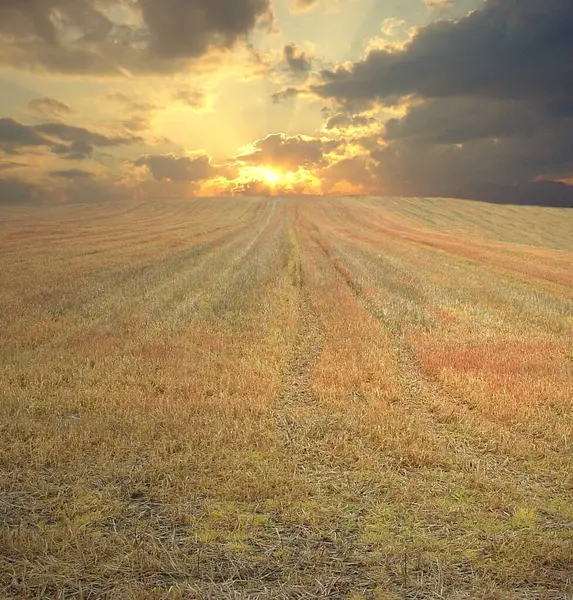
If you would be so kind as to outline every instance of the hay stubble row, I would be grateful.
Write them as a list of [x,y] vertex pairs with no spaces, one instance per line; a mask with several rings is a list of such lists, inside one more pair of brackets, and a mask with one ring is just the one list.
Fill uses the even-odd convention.
[[0,598],[478,598],[563,600],[573,593],[573,397],[573,250],[570,237],[573,218],[566,210],[493,206],[461,201],[360,198],[270,198],[13,208],[0,225],[1,272],[0,425]]

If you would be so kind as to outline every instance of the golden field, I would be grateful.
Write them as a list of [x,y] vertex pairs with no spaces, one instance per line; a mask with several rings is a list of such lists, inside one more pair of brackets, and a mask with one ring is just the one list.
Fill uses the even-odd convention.
[[211,199],[115,204],[4,207],[0,225],[0,526],[0,598],[109,599],[434,599],[565,600],[573,594],[573,210],[507,206],[448,199],[302,198]]

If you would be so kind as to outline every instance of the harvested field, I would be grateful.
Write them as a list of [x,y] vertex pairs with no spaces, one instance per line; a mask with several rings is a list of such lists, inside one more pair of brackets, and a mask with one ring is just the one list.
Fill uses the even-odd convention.
[[567,600],[573,595],[573,210],[506,206],[446,199],[274,197],[10,208],[0,222],[0,430],[0,598],[109,599],[430,599]]

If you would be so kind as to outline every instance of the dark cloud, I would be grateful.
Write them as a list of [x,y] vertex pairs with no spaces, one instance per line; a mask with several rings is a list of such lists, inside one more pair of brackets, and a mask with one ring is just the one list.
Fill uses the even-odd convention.
[[337,113],[329,118],[324,126],[328,130],[336,129],[343,130],[352,127],[358,128],[361,127],[366,127],[373,124],[378,123],[377,119],[363,115],[347,115],[343,113]]
[[141,137],[132,135],[114,136],[109,136],[89,130],[83,127],[72,126],[62,123],[51,122],[35,126],[36,130],[60,141],[67,142],[67,145],[58,144],[52,147],[53,152],[65,158],[73,160],[82,160],[91,157],[94,151],[94,147],[107,148],[116,147],[140,142],[144,141]]
[[13,154],[17,153],[20,149],[34,147],[49,146],[50,142],[47,137],[38,132],[34,127],[24,125],[11,118],[0,118],[0,149],[4,150],[6,153]]
[[306,74],[312,69],[312,61],[301,48],[294,43],[291,43],[284,46],[283,55],[285,61],[292,72],[297,75]]
[[321,0],[291,0],[291,10],[294,12],[304,12],[309,10],[313,8],[319,4]]
[[213,46],[230,48],[256,26],[258,18],[268,13],[270,9],[268,0],[139,0],[138,4],[150,34],[149,50],[160,58],[182,58],[197,57],[206,53]]
[[27,168],[30,166],[28,164],[14,161],[0,161],[0,173],[1,173],[5,171],[16,169]]
[[329,165],[320,172],[320,177],[322,184],[324,193],[329,193],[333,187],[341,182],[347,182],[354,185],[362,187],[365,191],[376,191],[376,182],[370,171],[370,162],[367,156],[354,156]]
[[[360,62],[322,73],[322,83],[314,87],[315,94],[348,105],[366,105],[373,102],[394,103],[406,98],[411,104],[404,117],[388,120],[382,132],[386,146],[370,149],[377,165],[373,170],[383,192],[394,194],[472,196],[479,194],[493,198],[504,185],[510,195],[523,192],[527,183],[542,177],[564,178],[573,175],[573,60],[573,11],[569,0],[487,0],[482,8],[457,21],[437,21],[419,30],[415,37],[400,50],[374,49]],[[334,116],[335,121],[344,122],[344,117]]]
[[65,170],[56,170],[49,173],[52,177],[54,177],[72,180],[89,178],[93,177],[93,173],[80,169],[69,169]]
[[392,102],[397,98],[414,94],[426,98],[439,98],[455,96],[474,96],[503,99],[527,98],[552,105],[569,101],[573,96],[573,62],[565,57],[573,56],[573,15],[570,0],[487,0],[482,10],[475,11],[458,21],[438,21],[420,29],[413,39],[400,52],[381,49],[372,50],[365,59],[348,66],[322,72],[323,83],[314,87],[315,92],[322,97],[350,101],[354,100]]
[[66,117],[74,113],[71,107],[67,104],[58,100],[48,97],[32,99],[28,104],[28,109],[42,116],[45,116],[53,118],[61,118]]
[[373,151],[372,155],[378,162],[378,173],[388,192],[415,195],[459,195],[466,186],[474,190],[478,183],[505,184],[521,184],[544,175],[550,175],[561,178],[573,172],[573,122],[564,128],[562,123],[539,129],[530,135],[493,138],[480,138],[457,144],[428,142],[422,139],[410,138],[392,140],[386,147]]
[[35,130],[50,136],[56,137],[67,142],[78,142],[100,147],[108,147],[119,146],[143,141],[143,139],[137,136],[109,136],[89,130],[85,128],[61,123],[52,122],[34,126]]
[[300,91],[294,87],[289,87],[276,93],[272,94],[272,99],[273,103],[278,104],[283,101],[293,98],[299,95]]
[[330,117],[329,117],[325,125],[326,130],[337,129],[343,129],[349,127],[351,124],[351,117],[342,113],[338,113]]
[[283,134],[271,134],[253,144],[253,151],[236,157],[237,159],[251,164],[281,167],[290,170],[296,170],[300,167],[310,168],[325,164],[325,154],[335,151],[342,143],[338,141],[309,138],[302,136],[287,136]]
[[478,184],[472,187],[464,187],[456,197],[481,200],[501,204],[508,204],[549,206],[567,208],[573,208],[573,187],[560,182],[550,181],[539,181],[513,185]]
[[84,160],[92,157],[94,152],[94,147],[89,142],[77,140],[68,145],[57,145],[52,147],[52,152],[62,157],[71,160]]
[[12,178],[8,178],[4,179],[0,178],[0,204],[25,203],[37,200],[45,195],[41,189],[36,185],[20,179]]
[[49,174],[54,178],[39,183],[15,178],[0,178],[0,204],[33,203],[59,201],[65,201],[86,203],[91,202],[112,202],[132,197],[133,191],[117,180],[110,179],[100,180],[88,175],[87,172],[73,169],[68,171],[56,171]]
[[133,189],[125,185],[118,179],[110,178],[100,179],[94,176],[76,174],[76,176],[62,176],[54,189],[59,197],[70,202],[83,203],[105,203],[121,201],[133,197],[134,191]]
[[211,165],[210,159],[207,155],[189,156],[180,156],[169,154],[163,155],[145,155],[132,162],[136,166],[145,166],[149,171],[155,180],[160,181],[187,182],[194,183],[209,179],[217,174],[217,168]]
[[[242,40],[262,21],[272,21],[269,0],[131,0],[76,0],[3,0],[0,4],[0,62],[22,68],[85,74],[121,74],[128,72],[163,72],[180,68],[185,61],[201,58],[214,49],[229,49]],[[131,18],[114,20],[112,7],[131,12]]]
[[112,147],[141,142],[142,138],[135,136],[108,136],[80,127],[68,125],[60,122],[50,122],[31,126],[23,124],[11,118],[0,118],[0,149],[9,154],[17,154],[26,149],[44,147],[54,154],[66,158],[79,160],[92,157],[94,147]]
[[547,126],[554,117],[531,103],[493,99],[486,102],[479,98],[465,97],[457,98],[431,100],[410,109],[403,118],[388,120],[385,125],[385,136],[387,140],[409,139],[438,144],[458,144],[481,139],[515,137],[528,137]]

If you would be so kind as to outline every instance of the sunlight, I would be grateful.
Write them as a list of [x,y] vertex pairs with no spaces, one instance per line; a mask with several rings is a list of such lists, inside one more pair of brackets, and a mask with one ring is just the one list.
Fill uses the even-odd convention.
[[202,186],[201,193],[207,195],[220,195],[222,190],[231,190],[242,185],[261,184],[273,194],[277,193],[322,194],[321,181],[311,172],[304,168],[299,168],[295,171],[278,169],[274,167],[259,165],[240,166],[237,177],[231,180],[221,178],[210,187]]
[[276,185],[281,181],[282,175],[275,170],[269,167],[261,167],[259,172],[261,179],[272,186]]

